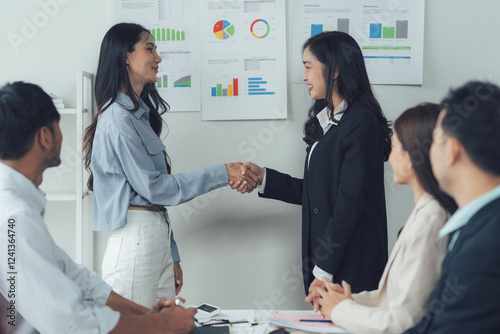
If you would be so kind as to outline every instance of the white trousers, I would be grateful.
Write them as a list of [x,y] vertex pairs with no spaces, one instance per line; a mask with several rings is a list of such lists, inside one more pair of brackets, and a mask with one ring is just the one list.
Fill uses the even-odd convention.
[[114,230],[108,241],[102,264],[102,272],[103,280],[110,285],[115,292],[136,303],[149,308],[158,300],[163,297],[170,299],[175,299],[175,283],[170,246],[170,237],[171,231],[167,211],[156,212],[139,210],[128,210],[127,223],[124,227]]

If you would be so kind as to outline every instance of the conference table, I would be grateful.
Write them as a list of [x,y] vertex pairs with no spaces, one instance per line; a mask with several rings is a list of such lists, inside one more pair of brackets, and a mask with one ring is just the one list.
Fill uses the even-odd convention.
[[199,321],[205,327],[228,327],[230,334],[266,334],[274,332],[277,334],[286,332],[278,330],[282,328],[291,333],[305,332],[310,333],[351,333],[345,329],[337,326],[327,319],[322,319],[321,315],[310,310],[305,311],[297,310],[238,310],[222,309],[221,312],[209,320],[207,319]]

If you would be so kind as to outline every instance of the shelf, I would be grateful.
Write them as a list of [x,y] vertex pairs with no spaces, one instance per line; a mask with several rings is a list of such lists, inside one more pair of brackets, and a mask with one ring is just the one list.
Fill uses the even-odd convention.
[[[54,238],[59,240],[65,245],[67,253],[74,254],[74,261],[84,265],[93,271],[93,237],[91,217],[92,203],[91,192],[87,190],[85,184],[88,176],[84,168],[81,154],[83,141],[84,129],[91,124],[95,106],[93,93],[94,81],[94,75],[80,70],[77,74],[76,108],[56,108],[61,116],[60,128],[69,144],[65,146],[65,154],[62,154],[64,163],[45,178],[46,185],[46,200],[51,203],[50,208],[51,212],[54,216],[59,213],[67,214],[67,207],[71,208],[70,215],[74,213],[71,226],[71,232],[67,230],[54,230]],[[68,236],[63,233],[74,233],[74,241],[68,242]],[[41,189],[45,188],[45,183]]]
[[48,201],[76,201],[76,196],[74,192],[48,192],[46,195],[47,202]]
[[60,115],[61,114],[75,114],[75,116],[77,112],[76,108],[65,108],[61,109],[57,109]]

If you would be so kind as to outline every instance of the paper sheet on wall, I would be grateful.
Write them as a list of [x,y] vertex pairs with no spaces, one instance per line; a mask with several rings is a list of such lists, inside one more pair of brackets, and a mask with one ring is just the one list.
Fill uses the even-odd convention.
[[230,1],[210,0],[200,0],[201,22],[202,68],[203,77],[202,92],[202,120],[267,119],[286,118],[286,94],[287,90],[286,65],[285,0],[234,0]]
[[293,82],[298,83],[302,82],[301,77],[303,72],[301,48],[306,39],[324,31],[341,31],[350,34],[358,43],[362,50],[371,84],[406,84],[417,85],[422,84],[423,57],[424,15],[425,1],[402,0],[293,0],[294,31],[292,61]]
[[115,23],[124,22],[132,22],[140,24],[150,31],[157,44],[157,50],[162,59],[157,77],[157,88],[160,94],[169,104],[172,111],[200,111],[201,106],[200,99],[200,87],[201,83],[200,66],[199,17],[199,0],[115,0]]

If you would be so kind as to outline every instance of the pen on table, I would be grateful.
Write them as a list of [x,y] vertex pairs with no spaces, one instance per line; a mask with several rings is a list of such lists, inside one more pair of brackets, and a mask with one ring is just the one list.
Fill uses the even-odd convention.
[[300,322],[314,322],[327,323],[331,323],[331,320],[322,319],[324,320],[316,319],[295,319],[295,321]]
[[246,322],[248,323],[240,323],[230,324],[230,328],[249,327],[261,325],[262,324],[256,323],[250,323]]
[[248,327],[260,325],[262,324],[257,322],[251,323],[247,321],[230,321],[222,318],[220,322],[204,323],[201,325],[204,327],[221,327],[225,326],[234,327]]
[[229,320],[225,319],[214,319],[202,323],[202,325],[206,326],[222,324],[229,324],[230,322]]

